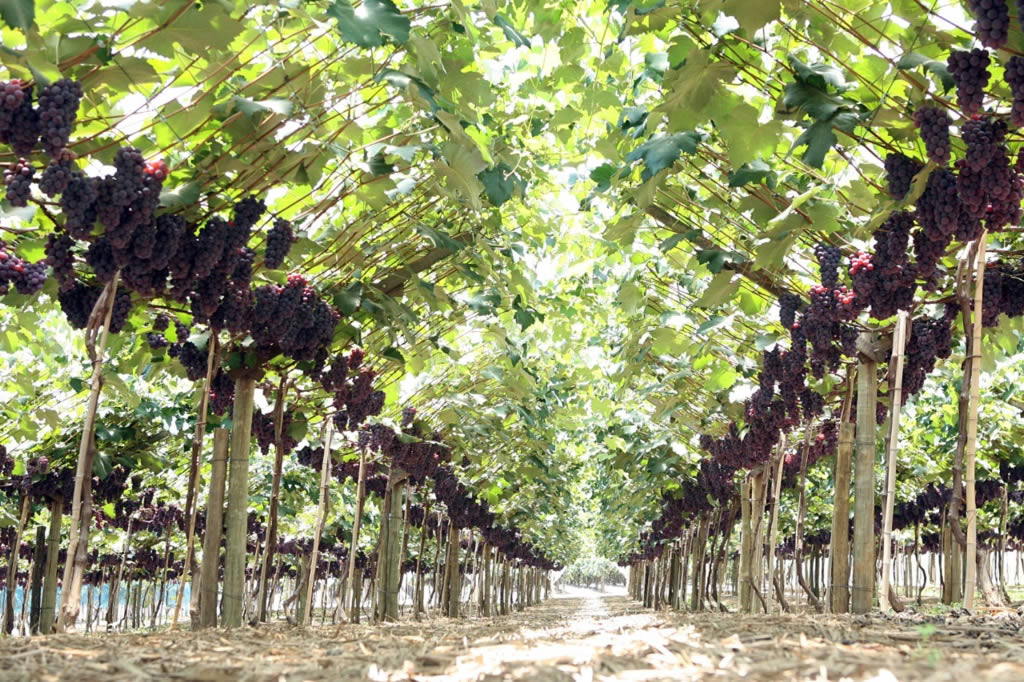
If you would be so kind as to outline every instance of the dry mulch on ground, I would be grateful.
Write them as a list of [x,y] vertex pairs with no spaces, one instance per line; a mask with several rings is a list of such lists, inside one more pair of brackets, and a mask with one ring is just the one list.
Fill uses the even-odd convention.
[[1013,610],[981,616],[835,616],[654,613],[621,596],[600,597],[595,593],[575,598],[556,599],[505,618],[453,620],[436,619],[381,626],[362,625],[302,628],[274,625],[230,631],[163,631],[150,634],[68,635],[0,640],[0,679],[104,681],[125,680],[420,680],[690,680],[707,678],[761,680],[1024,680],[1024,620]]

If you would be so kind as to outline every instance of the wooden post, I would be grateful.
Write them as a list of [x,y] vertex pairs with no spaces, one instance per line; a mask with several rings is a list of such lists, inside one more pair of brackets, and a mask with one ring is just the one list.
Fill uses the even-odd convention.
[[882,578],[880,592],[880,604],[882,612],[887,612],[898,607],[890,602],[889,591],[891,584],[891,554],[893,515],[894,510],[896,462],[898,451],[899,424],[902,404],[902,379],[909,322],[909,312],[900,310],[897,318],[890,364],[890,371],[895,371],[893,387],[891,394],[890,421],[887,455],[885,508],[883,514]]
[[856,433],[856,444],[854,518],[853,578],[852,613],[866,613],[871,610],[874,584],[874,498],[874,472],[876,440],[877,362],[874,347],[877,341],[877,335],[863,332],[858,340],[858,352],[859,358]]
[[741,486],[741,543],[739,563],[739,594],[740,612],[750,613],[752,608],[752,595],[750,579],[750,566],[753,546],[751,516],[751,500],[752,482],[749,477],[744,477]]
[[229,628],[241,626],[245,580],[249,463],[252,419],[254,403],[255,377],[250,373],[244,373],[236,378],[232,423],[228,491],[226,541],[222,604],[222,625]]
[[37,526],[31,577],[31,606],[29,619],[30,623],[29,632],[34,633],[38,631],[41,609],[41,603],[42,583],[46,552],[46,526]]
[[[329,414],[325,419],[324,451],[322,459],[321,478],[318,505],[318,524],[313,540],[313,546],[310,564],[307,591],[301,623],[310,624],[310,613],[312,606],[320,541],[326,522],[328,511],[328,492],[331,473],[331,444],[333,433],[333,420]],[[263,589],[261,580],[261,590]]]
[[[186,550],[182,573],[179,579],[179,584],[171,628],[177,627],[184,592],[185,576],[193,572],[195,523],[198,507],[197,499],[198,494],[200,467],[199,461],[206,432],[206,424],[210,389],[217,357],[217,333],[211,332],[207,354],[207,368],[191,450],[190,465],[185,514],[186,530]],[[198,614],[190,614],[194,625],[198,623]]]
[[[774,562],[776,550],[777,538],[778,513],[785,456],[786,438],[782,436],[778,448],[778,462],[774,472],[773,485],[773,500],[768,541],[769,553],[767,560],[767,573],[769,580],[774,582]],[[783,611],[787,611],[784,592],[781,585],[778,591],[779,602]],[[772,600],[766,599],[766,613],[770,614],[773,610]]]
[[[67,557],[63,573],[61,606],[56,626],[57,631],[73,630],[79,613],[81,588],[88,561],[88,545],[92,508],[91,484],[92,478],[92,467],[95,454],[94,434],[97,410],[103,383],[102,369],[119,277],[119,270],[111,281],[107,283],[92,310],[86,331],[86,345],[90,356],[92,367],[91,389],[78,451]],[[95,334],[100,333],[99,348],[95,349]]]
[[969,359],[970,369],[970,388],[967,421],[967,437],[965,457],[965,472],[967,535],[964,562],[966,569],[963,604],[965,609],[973,609],[977,582],[977,514],[975,490],[975,470],[977,442],[977,436],[982,345],[982,327],[983,285],[986,263],[986,241],[987,233],[983,231],[978,241],[974,299],[974,314],[972,322],[972,352]]
[[456,618],[460,616],[459,610],[461,586],[461,577],[459,569],[460,540],[459,542],[460,531],[449,519],[449,540],[446,552],[446,577],[448,581],[446,594],[447,600],[444,610],[446,616]]
[[400,535],[402,527],[402,497],[405,487],[406,473],[392,465],[389,476],[388,490],[382,503],[377,565],[377,586],[378,590],[376,619],[380,621],[396,622],[399,618],[398,594],[403,556],[401,552]]
[[57,577],[59,552],[63,507],[63,498],[59,496],[52,500],[49,506],[50,516],[47,545],[46,567],[41,605],[39,630],[41,634],[49,634],[53,628],[56,610]]
[[214,430],[214,440],[210,484],[207,503],[202,563],[200,565],[200,627],[215,627],[217,622],[219,559],[223,522],[226,472],[227,468],[229,433],[224,427]]
[[849,580],[850,566],[849,529],[851,464],[854,441],[855,426],[850,419],[855,378],[855,369],[851,371],[847,378],[847,389],[841,413],[838,448],[835,459],[834,480],[834,504],[831,533],[830,568],[831,607],[833,613],[846,613],[849,608]]
[[351,545],[348,560],[348,579],[350,587],[351,599],[349,607],[349,617],[351,622],[355,623],[359,621],[359,614],[362,578],[360,574],[359,585],[356,584],[356,559],[358,551],[359,534],[365,498],[366,456],[365,448],[360,448],[359,470],[358,474],[356,507],[354,515]]
[[[278,512],[284,452],[283,437],[283,426],[287,388],[288,384],[286,375],[282,373],[278,387],[273,414],[274,444],[275,453],[267,527],[266,540],[263,550],[263,559],[260,563],[259,572],[257,602],[257,617],[260,622],[267,622],[267,586],[269,566],[273,564],[277,543]],[[331,421],[329,415],[326,420]]]

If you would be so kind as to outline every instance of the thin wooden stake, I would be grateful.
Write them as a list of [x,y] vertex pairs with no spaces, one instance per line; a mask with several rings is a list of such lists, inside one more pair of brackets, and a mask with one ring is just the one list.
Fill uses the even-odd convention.
[[318,508],[318,521],[317,530],[313,540],[313,548],[311,557],[304,612],[302,616],[302,624],[309,624],[315,582],[320,540],[325,526],[328,512],[328,491],[331,472],[331,444],[333,433],[333,420],[329,415],[326,419],[324,442],[324,451],[322,464]]
[[974,301],[974,313],[972,329],[973,347],[969,360],[971,368],[969,403],[968,407],[965,473],[967,532],[965,564],[966,571],[963,602],[964,608],[969,610],[973,608],[977,581],[977,514],[975,490],[975,471],[979,401],[980,397],[980,363],[982,351],[982,316],[987,234],[984,230],[978,240]]
[[874,554],[874,507],[875,493],[874,469],[876,442],[877,360],[863,352],[876,344],[876,334],[863,333],[858,341],[859,356],[856,437],[854,525],[852,613],[867,613],[872,607],[875,569]]
[[891,580],[891,554],[893,515],[894,510],[896,462],[898,451],[899,426],[902,401],[902,386],[905,352],[909,323],[909,312],[899,311],[894,336],[890,368],[895,372],[893,390],[891,396],[892,403],[890,411],[890,427],[887,457],[885,507],[884,512],[882,574],[879,600],[882,612],[888,612],[897,605],[890,603],[889,591]]

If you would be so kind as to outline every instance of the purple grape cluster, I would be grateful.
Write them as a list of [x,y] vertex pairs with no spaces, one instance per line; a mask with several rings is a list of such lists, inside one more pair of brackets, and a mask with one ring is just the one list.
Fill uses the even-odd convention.
[[985,92],[990,76],[989,70],[990,56],[987,50],[980,48],[976,48],[969,51],[952,50],[948,59],[948,70],[955,83],[958,101],[961,110],[966,116],[971,116],[981,111]]
[[919,108],[914,114],[914,122],[924,143],[929,159],[942,166],[949,163],[951,150],[949,129],[952,122],[948,113],[945,109],[929,105]]
[[51,160],[44,170],[39,181],[39,190],[48,197],[52,198],[65,192],[71,181],[75,168],[70,154],[65,152]]
[[283,219],[277,219],[267,234],[264,258],[264,265],[271,269],[281,268],[295,238],[291,224]]
[[1010,116],[1010,123],[1016,127],[1024,126],[1024,57],[1015,55],[1006,62],[1004,70],[1004,79],[1009,87],[1012,98],[1012,106]]
[[887,189],[889,196],[896,200],[901,200],[906,196],[910,189],[914,178],[923,167],[922,163],[899,152],[887,154],[884,164],[887,180]]
[[16,155],[26,156],[32,153],[38,141],[41,129],[38,113],[33,104],[34,86],[25,84],[17,79],[0,83],[0,91],[3,95],[2,107],[0,105],[0,143],[9,144]]
[[0,295],[7,294],[12,283],[20,294],[31,295],[39,291],[44,286],[46,279],[46,261],[32,264],[16,256],[14,250],[7,245],[4,241],[0,239]]
[[52,157],[57,157],[68,144],[83,92],[81,86],[75,81],[65,78],[57,81],[43,88],[38,97],[38,113],[40,124],[40,141],[44,151]]
[[16,207],[26,207],[31,194],[31,184],[36,169],[27,159],[23,158],[11,164],[4,173],[3,178],[6,189],[6,200]]
[[1004,46],[1006,42],[1010,25],[1008,6],[1006,0],[968,0],[968,6],[976,21],[975,32],[976,37],[983,46],[994,49],[998,49]]

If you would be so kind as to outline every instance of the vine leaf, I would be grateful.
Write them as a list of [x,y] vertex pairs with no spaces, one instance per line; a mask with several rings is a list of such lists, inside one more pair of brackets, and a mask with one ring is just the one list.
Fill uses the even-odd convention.
[[33,25],[35,17],[35,11],[34,0],[0,0],[0,18],[10,27],[26,31]]
[[388,36],[399,44],[409,41],[410,27],[410,20],[401,13],[391,0],[364,0],[358,12],[345,0],[337,0],[326,10],[327,16],[337,20],[339,32],[344,40],[362,47],[378,47],[384,45],[384,35]]
[[692,154],[697,151],[697,145],[701,140],[701,136],[697,131],[654,136],[627,155],[626,160],[631,163],[642,160],[645,166],[641,176],[643,181],[647,181],[659,172],[672,166],[682,153]]
[[498,13],[494,15],[493,23],[502,29],[505,36],[518,47],[530,47],[531,43],[530,39],[514,27],[511,23],[504,15]]

